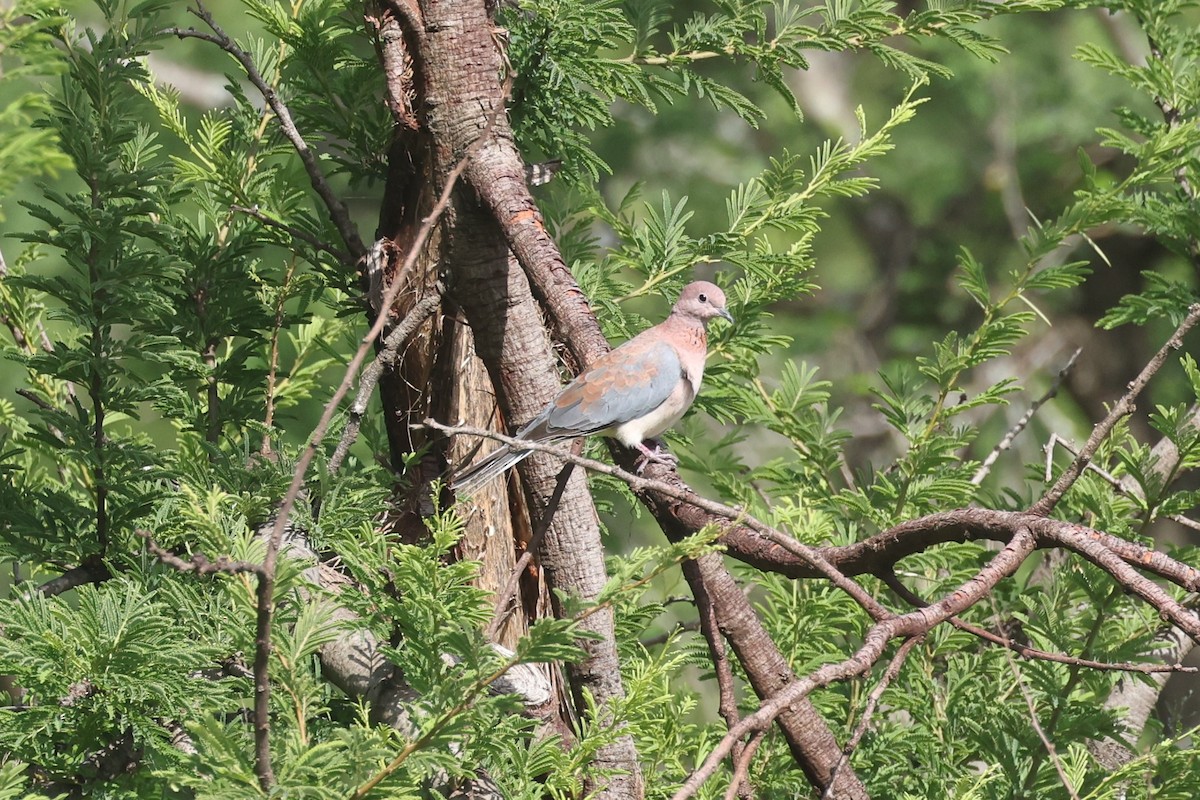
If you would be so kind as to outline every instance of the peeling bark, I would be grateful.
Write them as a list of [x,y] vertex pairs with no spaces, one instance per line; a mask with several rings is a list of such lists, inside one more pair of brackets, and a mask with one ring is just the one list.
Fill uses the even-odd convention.
[[[557,365],[538,307],[523,273],[510,263],[508,246],[493,218],[466,187],[459,186],[441,226],[445,245],[442,268],[448,272],[449,294],[461,308],[474,335],[475,346],[495,389],[495,400],[478,393],[458,405],[459,417],[470,407],[472,416],[490,418],[496,399],[503,417],[514,424],[533,417],[560,389]],[[523,179],[524,169],[511,138],[503,108],[505,100],[500,78],[504,64],[485,3],[429,0],[420,4],[420,31],[416,31],[419,71],[424,77],[423,123],[431,138],[433,188],[439,192],[460,160],[470,152],[470,165],[503,163]],[[588,600],[596,597],[607,581],[597,517],[582,474],[571,477],[538,554],[548,586]],[[600,637],[582,641],[587,657],[567,669],[578,708],[585,689],[602,707],[624,696],[610,610],[591,615],[585,624]],[[585,778],[585,788],[601,797],[640,798],[644,790],[632,737],[625,735],[596,753],[594,772]],[[485,498],[469,516],[512,554],[515,533],[528,526],[501,501],[502,495]],[[534,520],[554,488],[558,467],[551,458],[531,458],[522,466],[521,484]],[[467,355],[461,344],[453,344],[448,362],[453,372]],[[468,445],[451,444],[451,457],[463,456]],[[500,521],[508,518],[507,527],[500,535]]]

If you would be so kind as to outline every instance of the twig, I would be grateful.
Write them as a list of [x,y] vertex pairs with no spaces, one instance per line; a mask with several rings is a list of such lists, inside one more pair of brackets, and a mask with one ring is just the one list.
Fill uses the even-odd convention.
[[404,746],[396,756],[350,794],[350,800],[360,800],[370,793],[375,787],[398,769],[414,752],[418,752],[441,733],[442,729],[464,711],[471,707],[480,694],[519,664],[519,659],[514,656],[493,673],[479,680],[467,690],[465,699],[444,713],[441,717],[434,721],[422,735]]
[[449,434],[463,434],[488,438],[523,449],[551,454],[592,471],[615,477],[625,482],[634,492],[649,490],[695,506],[712,514],[746,526],[802,559],[859,603],[875,620],[884,619],[894,616],[856,583],[847,577],[812,548],[748,515],[745,510],[725,505],[699,496],[663,482],[641,476],[596,460],[580,456],[558,446],[509,437],[491,430],[472,426],[449,426],[432,419],[426,419],[422,425]]
[[76,567],[70,569],[38,586],[36,592],[47,597],[56,596],[72,589],[85,585],[104,582],[112,577],[112,573],[98,555],[93,555]]
[[[1175,672],[1188,673],[1200,673],[1200,667],[1186,666],[1182,663],[1170,664],[1158,664],[1127,662],[1104,662],[1040,650],[1020,643],[965,621],[957,615],[947,620],[954,627],[991,643],[1007,648],[1021,657],[1105,671],[1120,671],[1146,674]],[[917,607],[925,607],[927,603],[901,583],[893,571],[881,576],[882,580],[905,601]]]
[[[766,736],[766,729],[756,732],[747,743],[740,754],[735,760],[735,766],[730,783],[723,800],[732,800],[736,797],[749,798],[753,797],[748,775],[750,764],[756,751]],[[830,786],[834,785],[831,778]]]
[[973,485],[980,485],[986,477],[1001,454],[1010,447],[1016,438],[1028,425],[1041,406],[1056,396],[1063,382],[1075,364],[1083,349],[1078,347],[1057,374],[1048,389],[1030,405],[1029,409],[1022,416],[996,445],[980,465],[971,480]]
[[[1185,123],[1184,115],[1163,96],[1156,94],[1154,101],[1169,129],[1173,131]],[[1187,198],[1192,201],[1196,200],[1196,193],[1188,176],[1187,167],[1188,160],[1180,157],[1179,164],[1174,172],[1176,182]],[[1147,36],[1151,59],[1162,63],[1167,62],[1156,40],[1151,36]],[[1135,14],[1143,28],[1147,27],[1147,22],[1141,14]],[[1193,253],[1197,244],[1193,240]]]
[[299,228],[268,216],[260,210],[258,206],[248,207],[234,204],[229,207],[231,211],[243,213],[261,222],[265,225],[285,231],[294,238],[304,242],[316,249],[326,253],[343,265],[348,266],[354,265],[355,261],[349,254],[326,243],[315,236]]
[[[1078,795],[1064,768],[1055,746],[1046,733],[1039,721],[1035,702],[1026,684],[1010,651],[1005,650],[1005,657],[1010,670],[1027,706],[1031,725],[1041,741],[1050,760],[1062,783],[1072,800],[1080,800]],[[1032,783],[1036,777],[1037,762],[1031,766],[1027,779],[1027,783]]]
[[[280,505],[267,545],[263,563],[264,572],[259,582],[259,616],[256,631],[255,671],[256,675],[256,758],[260,767],[260,781],[267,790],[273,781],[269,764],[269,729],[267,725],[270,685],[267,679],[267,667],[270,648],[270,622],[275,570],[283,533],[304,481],[306,473],[341,401],[346,395],[373,344],[387,323],[388,315],[380,312],[346,369],[343,379],[323,410],[322,414],[296,464],[291,482]],[[448,207],[457,181],[478,149],[489,136],[498,114],[505,104],[499,103],[483,131],[468,147],[459,161],[446,177],[442,192],[430,213],[423,221],[411,244],[400,271],[411,270],[439,219]],[[381,308],[390,308],[401,287],[401,281],[395,281],[384,294]]]
[[194,553],[186,560],[177,556],[157,543],[150,532],[145,530],[138,530],[134,533],[144,540],[149,551],[163,563],[181,572],[194,572],[198,575],[251,573],[260,577],[264,574],[262,564],[232,559],[224,555],[218,556],[215,562],[202,553]]
[[194,553],[189,560],[184,560],[158,545],[148,531],[140,530],[136,534],[146,541],[147,547],[160,561],[181,571],[202,574],[224,573],[229,574],[249,573],[256,575],[256,645],[253,669],[255,693],[254,725],[255,731],[255,771],[262,789],[267,792],[275,779],[270,759],[269,690],[270,623],[273,611],[274,564],[237,561],[221,556],[214,562],[201,553]]
[[882,696],[891,682],[895,680],[912,649],[924,638],[920,634],[909,638],[902,644],[885,671],[879,682],[869,695],[861,719],[843,749],[842,754],[832,771],[829,784],[822,796],[822,800],[832,800],[832,793],[837,773],[847,763],[859,744],[866,730]]
[[560,471],[557,477],[556,484],[536,529],[531,537],[524,552],[514,565],[506,584],[496,596],[493,617],[485,632],[485,639],[490,641],[494,639],[511,612],[510,603],[516,595],[520,582],[520,577],[531,562],[551,524],[576,465],[568,462]]
[[272,448],[271,441],[276,402],[275,394],[279,361],[279,344],[280,332],[283,326],[285,305],[297,260],[293,257],[289,261],[282,285],[278,289],[275,305],[269,348],[269,361],[265,395],[264,432],[260,451],[263,456],[271,456]]
[[344,243],[355,262],[365,254],[366,249],[350,217],[348,210],[332,189],[321,170],[316,157],[298,130],[288,108],[258,70],[251,55],[230,39],[200,0],[196,0],[196,9],[188,9],[203,21],[212,30],[211,34],[189,28],[170,27],[162,32],[182,38],[195,38],[213,43],[232,56],[240,63],[248,78],[259,91],[279,122],[281,130],[292,144],[303,164],[312,186],[324,204]]
[[[1105,480],[1115,491],[1124,496],[1144,501],[1146,499],[1137,484],[1130,481],[1130,485],[1090,461],[1086,467]],[[1052,433],[1046,445],[1047,465],[1047,474],[1049,474],[1054,446],[1061,447],[1073,456],[1078,456],[1078,450],[1071,445],[1066,439]],[[1184,516],[1179,514],[1168,514],[1163,516],[1185,527],[1195,530],[1200,530],[1200,523]]]
[[1157,371],[1162,367],[1170,353],[1182,347],[1182,338],[1200,319],[1200,304],[1194,304],[1189,309],[1187,316],[1167,341],[1128,386],[1126,393],[1116,402],[1106,417],[1097,424],[1077,457],[1046,494],[1029,509],[1030,513],[1046,516],[1050,514],[1064,495],[1077,480],[1101,444],[1108,436],[1121,418],[1132,413],[1135,408],[1134,401]]
[[[392,330],[385,339],[381,350],[374,361],[363,370],[359,380],[359,389],[348,413],[348,418],[341,437],[328,465],[329,474],[334,475],[338,472],[358,434],[372,394],[384,371],[393,368],[399,357],[400,350],[422,324],[434,314],[440,305],[444,288],[443,282],[437,281],[433,292],[420,300],[410,311],[403,321]],[[390,303],[381,308],[390,308]]]
[[[699,616],[700,629],[706,641],[719,690],[718,712],[730,729],[737,725],[740,718],[732,669],[718,625],[716,614],[697,565],[690,561],[684,568],[695,573],[697,580],[690,580]],[[752,796],[752,789],[747,776],[734,776],[730,786],[728,797],[735,795]],[[739,742],[734,744],[730,754],[736,770],[744,755],[744,747]]]
[[701,624],[698,619],[689,621],[679,622],[668,631],[644,638],[639,639],[639,644],[647,649],[665,644],[677,634],[683,632],[693,632],[701,630]]
[[58,411],[53,405],[40,397],[32,391],[24,388],[17,388],[15,393],[33,403],[44,411]]

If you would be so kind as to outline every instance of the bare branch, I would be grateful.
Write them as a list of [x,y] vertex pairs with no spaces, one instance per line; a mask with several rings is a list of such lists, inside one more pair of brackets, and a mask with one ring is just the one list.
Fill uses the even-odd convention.
[[[1187,666],[1181,663],[1165,664],[1122,662],[1104,662],[1057,653],[1048,652],[1020,643],[967,622],[955,615],[947,621],[956,628],[989,642],[1006,648],[1024,658],[1040,660],[1105,671],[1120,671],[1147,674],[1180,672],[1185,673],[1200,673],[1200,667]],[[907,602],[915,606],[924,607],[927,603],[901,583],[894,573],[881,576],[885,583]]]
[[[358,434],[372,394],[383,372],[394,367],[399,357],[401,349],[424,322],[435,313],[441,303],[444,287],[440,280],[435,286],[435,291],[420,300],[410,311],[403,321],[392,330],[384,340],[383,347],[373,362],[364,369],[360,377],[358,392],[349,410],[347,423],[327,468],[331,475],[338,472]],[[391,308],[389,304],[380,306],[384,309]]]
[[101,583],[111,578],[112,574],[99,556],[92,556],[77,566],[66,571],[60,575],[38,586],[36,592],[47,597],[56,596],[78,587],[94,583]]
[[150,532],[145,530],[138,530],[134,533],[146,542],[147,549],[163,563],[181,572],[194,572],[201,575],[207,575],[219,573],[230,574],[250,573],[261,577],[264,572],[260,563],[235,560],[223,555],[217,557],[215,562],[202,553],[194,553],[186,560],[177,556],[157,543]]
[[[521,576],[532,562],[533,554],[537,552],[552,522],[576,465],[568,462],[560,472],[553,491],[541,516],[537,528],[529,540],[524,552],[514,565],[508,580],[495,599],[493,617],[484,634],[486,639],[493,640],[511,612],[511,602],[516,596]],[[576,448],[571,451],[577,454]]]
[[470,426],[450,426],[428,418],[423,425],[447,434],[463,434],[488,438],[523,449],[550,454],[590,470],[618,478],[628,484],[634,492],[651,491],[695,506],[714,515],[745,526],[801,559],[852,597],[876,620],[894,616],[856,583],[831,564],[816,550],[748,515],[745,510],[725,505],[664,482],[638,475],[621,468],[578,455],[560,446],[513,438],[491,430]]
[[[756,752],[766,735],[766,730],[760,730],[752,736],[735,760],[735,766],[730,783],[723,800],[732,800],[736,797],[751,800],[754,796],[748,777],[749,767]],[[830,782],[830,787],[834,786]]]
[[1150,360],[1135,379],[1129,384],[1126,392],[1114,405],[1106,417],[1095,426],[1079,455],[1041,499],[1030,508],[1030,513],[1045,516],[1049,514],[1082,473],[1100,445],[1110,434],[1120,419],[1132,413],[1135,408],[1134,402],[1153,376],[1163,365],[1171,352],[1182,347],[1182,338],[1200,319],[1200,304],[1194,304],[1189,309],[1187,316],[1167,341]]
[[1040,407],[1056,396],[1063,382],[1075,364],[1083,349],[1078,347],[1059,371],[1048,389],[1031,404],[1029,408],[997,444],[983,461],[971,479],[972,484],[980,486],[1001,454],[1010,447],[1017,437],[1029,424]]
[[[842,756],[834,768],[834,776],[847,763],[863,737],[883,694],[891,683],[898,675],[911,650],[922,641],[923,636],[913,636],[903,642],[878,683],[869,695],[861,719],[844,747]],[[822,796],[822,800],[832,800],[831,791],[833,786],[832,782]]]
[[[1038,719],[1036,704],[1010,652],[1006,650],[1005,655],[1010,670],[1026,704],[1031,725],[1041,741],[1050,760],[1062,783],[1072,800],[1080,800],[1076,790],[1064,768],[1055,746],[1046,733]],[[1030,767],[1027,783],[1032,782],[1035,778],[1038,764],[1036,760]]]

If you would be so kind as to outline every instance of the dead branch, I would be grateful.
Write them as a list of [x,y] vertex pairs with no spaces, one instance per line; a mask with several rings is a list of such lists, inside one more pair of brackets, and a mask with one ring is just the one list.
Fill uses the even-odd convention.
[[[991,643],[1007,648],[1023,658],[1048,661],[1056,663],[1105,671],[1122,671],[1149,674],[1181,672],[1186,674],[1200,672],[1200,667],[1187,666],[1181,663],[1163,664],[1156,663],[1104,662],[1057,653],[1048,652],[1020,643],[967,622],[955,615],[947,621],[954,627]],[[886,585],[913,606],[924,607],[927,603],[901,583],[893,572],[882,577]]]
[[522,574],[532,562],[533,554],[537,552],[551,524],[576,465],[569,462],[561,469],[553,491],[542,514],[537,527],[530,539],[525,551],[515,563],[508,580],[495,599],[493,617],[484,634],[486,639],[490,640],[494,639],[511,612],[510,604],[517,592]]
[[[843,750],[842,756],[834,768],[834,775],[845,766],[856,749],[867,729],[883,694],[898,675],[911,650],[922,641],[923,636],[913,636],[904,641],[891,661],[879,682],[869,695],[860,720]],[[832,785],[822,794],[822,800],[833,800],[830,791]]]
[[[338,472],[357,436],[372,395],[382,374],[393,367],[399,358],[400,350],[422,324],[437,311],[441,303],[444,286],[438,281],[434,292],[421,299],[410,311],[403,321],[394,328],[385,339],[381,350],[374,361],[363,370],[359,380],[359,389],[348,413],[348,420],[328,465],[328,470],[331,475]],[[391,305],[381,305],[381,309],[386,310]]]
[[1149,382],[1166,361],[1171,352],[1182,347],[1182,338],[1200,319],[1200,304],[1194,304],[1189,309],[1188,314],[1172,335],[1128,386],[1126,393],[1115,403],[1106,417],[1094,427],[1087,441],[1073,462],[1041,499],[1030,508],[1030,512],[1044,516],[1050,513],[1072,485],[1076,482],[1102,442],[1108,437],[1120,419],[1132,413],[1135,409],[1134,401]]
[[1014,441],[1032,420],[1037,411],[1047,402],[1055,397],[1082,352],[1082,348],[1077,348],[1072,354],[1065,365],[1059,370],[1050,386],[1045,392],[1032,402],[1027,410],[993,448],[985,458],[971,479],[971,484],[980,485],[989,473],[992,467],[1003,452],[1010,448]]

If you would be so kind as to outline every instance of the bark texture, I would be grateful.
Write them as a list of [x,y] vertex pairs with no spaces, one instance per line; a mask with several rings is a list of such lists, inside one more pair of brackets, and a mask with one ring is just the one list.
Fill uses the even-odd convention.
[[[519,424],[535,415],[561,388],[556,358],[526,277],[509,256],[509,245],[489,210],[479,202],[478,187],[469,168],[464,181],[457,185],[441,226],[441,266],[453,307],[436,343],[441,353],[436,384],[455,387],[436,411],[442,418],[469,419],[480,424]],[[404,34],[391,40],[412,49],[410,70],[402,56],[384,60],[389,76],[416,75],[414,120],[428,136],[429,176],[435,193],[442,191],[465,156],[470,165],[489,164],[523,180],[524,170],[505,117],[504,61],[486,3],[428,1],[413,5],[399,3],[391,9]],[[493,585],[502,585],[511,569],[516,542],[527,538],[531,518],[539,523],[560,467],[551,458],[531,458],[523,465],[520,484],[525,497],[508,495],[511,484],[499,481],[479,494],[468,511],[466,553],[496,567],[488,569]],[[598,519],[581,473],[570,478],[538,553],[547,586],[588,600],[596,597],[606,581]],[[586,690],[602,708],[624,696],[610,611],[591,614],[586,623],[600,638],[583,640],[587,657],[567,670],[577,704]],[[644,793],[633,739],[626,734],[599,751],[585,788],[601,797],[638,798]],[[451,460],[466,459],[478,442],[451,442],[447,455]],[[395,171],[398,180],[419,178],[420,171],[403,162]],[[404,93],[392,92],[398,123],[404,126]],[[424,151],[417,145],[411,154],[402,147],[392,157],[415,162]],[[399,218],[419,219],[403,213],[404,203],[396,203],[391,212]],[[473,335],[476,358],[460,321],[465,321]],[[509,628],[509,638],[521,631]]]

